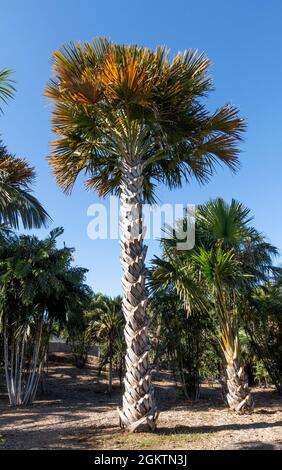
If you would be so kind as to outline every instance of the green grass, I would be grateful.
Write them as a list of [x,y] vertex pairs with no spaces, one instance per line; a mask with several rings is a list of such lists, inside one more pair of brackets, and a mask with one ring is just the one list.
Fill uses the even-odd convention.
[[140,450],[153,449],[162,449],[185,448],[187,444],[194,443],[208,439],[213,433],[200,433],[178,432],[173,430],[164,432],[160,431],[155,433],[136,433],[132,434],[126,433],[114,436],[104,436],[103,445],[105,448],[120,449],[136,449]]

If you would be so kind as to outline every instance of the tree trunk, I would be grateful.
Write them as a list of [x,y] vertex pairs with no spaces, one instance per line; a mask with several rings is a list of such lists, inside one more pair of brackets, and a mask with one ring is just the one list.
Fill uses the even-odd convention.
[[126,372],[124,380],[125,391],[123,397],[123,408],[119,410],[121,426],[127,428],[130,432],[147,429],[155,430],[158,413],[155,403],[154,392],[151,382],[151,376],[148,358],[149,350],[147,330],[147,320],[145,312],[146,301],[145,278],[145,257],[147,248],[143,243],[142,209],[143,187],[142,167],[141,163],[133,165],[124,163],[122,170],[121,195],[121,260],[123,271],[122,283],[124,292],[123,301],[123,311],[125,318],[125,337],[127,348],[125,361],[126,365]]
[[234,291],[230,293],[220,288],[217,292],[217,301],[219,316],[221,324],[220,338],[219,342],[226,362],[226,387],[227,391],[226,398],[230,409],[240,414],[248,413],[252,411],[254,407],[254,402],[248,386],[248,378],[241,363],[241,359],[239,349],[239,331],[237,305],[236,295]]
[[112,390],[113,372],[113,345],[112,330],[110,333],[109,342],[110,340],[109,355],[109,378],[108,391],[111,396]]
[[109,362],[109,384],[108,389],[110,396],[112,393],[112,378],[113,374],[112,367],[112,355],[110,355]]
[[244,370],[243,366],[240,365],[240,361],[238,357],[236,357],[236,350],[232,355],[229,351],[224,351],[225,357],[227,361],[226,369],[227,383],[227,393],[226,397],[229,407],[236,412],[241,414],[248,413],[253,410],[254,406],[254,402],[248,386],[248,380],[247,375]]
[[[7,389],[10,403],[13,406],[27,405],[32,404],[36,394],[43,367],[45,355],[45,347],[42,343],[42,338],[43,320],[40,320],[34,337],[27,338],[25,332],[20,336],[15,338],[14,330],[9,333],[8,322],[5,318],[4,329],[4,363]],[[26,359],[26,349],[28,342],[33,343],[33,349],[32,356],[27,366],[25,365]]]

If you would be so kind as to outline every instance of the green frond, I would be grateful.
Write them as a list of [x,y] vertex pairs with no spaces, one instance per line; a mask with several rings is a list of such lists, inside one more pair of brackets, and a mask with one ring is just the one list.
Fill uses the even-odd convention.
[[[1,71],[0,69],[0,103],[1,101],[6,104],[9,100],[9,99],[13,98],[15,91],[16,91],[14,85],[15,81],[10,78],[13,72],[10,70],[6,69],[2,69]],[[4,112],[3,111],[0,105],[0,112]]]
[[51,221],[50,217],[40,203],[31,193],[30,185],[34,181],[35,175],[34,169],[30,167],[25,159],[16,158],[8,152],[5,146],[0,141],[0,223],[9,225],[14,228],[19,228],[20,221],[24,228],[29,228],[45,226]]

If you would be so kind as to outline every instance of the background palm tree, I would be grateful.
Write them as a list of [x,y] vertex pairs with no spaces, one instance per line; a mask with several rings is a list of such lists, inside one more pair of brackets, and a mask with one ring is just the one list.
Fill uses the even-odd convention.
[[282,394],[282,299],[280,273],[277,278],[273,278],[266,282],[249,290],[245,298],[240,307],[244,323],[244,326],[249,338],[252,349],[259,359],[264,368],[279,393]]
[[213,174],[216,162],[224,163],[234,171],[238,165],[238,142],[245,126],[235,107],[227,104],[210,115],[200,99],[212,89],[212,81],[208,74],[209,60],[202,54],[189,50],[183,54],[177,54],[172,61],[166,48],[159,48],[155,51],[137,46],[115,45],[104,39],[99,39],[92,43],[69,45],[55,52],[53,58],[54,77],[46,88],[46,95],[54,101],[53,128],[59,139],[54,142],[50,162],[60,186],[67,192],[71,190],[80,172],[87,174],[86,187],[97,190],[100,197],[114,192],[121,196],[121,259],[123,270],[123,310],[126,322],[125,335],[127,345],[125,387],[123,407],[119,412],[121,423],[131,431],[146,427],[154,429],[158,414],[153,392],[148,357],[145,276],[145,260],[146,248],[143,243],[142,202],[154,200],[155,183],[162,182],[174,189],[193,176],[201,182],[206,182]]
[[122,312],[121,300],[120,296],[112,298],[99,293],[90,296],[80,312],[75,311],[73,315],[70,315],[66,326],[66,330],[75,359],[76,365],[83,368],[86,363],[88,354],[91,347],[98,346],[99,350],[99,375],[105,366],[109,365],[109,377],[108,392],[112,393],[113,371],[115,365],[121,382],[123,373],[124,353],[125,353],[123,332],[124,326],[124,320]]
[[[9,153],[6,147],[0,138],[0,225],[8,224],[13,228],[19,228],[19,221],[21,221],[24,228],[38,228],[43,225],[46,225],[50,218],[45,210],[39,202],[31,193],[31,185],[35,178],[35,174],[34,170],[25,159],[17,158],[13,155]],[[11,77],[12,71],[3,68],[0,72],[0,101],[5,103],[14,96],[15,89]],[[0,113],[2,109],[0,106]]]
[[93,307],[93,293],[91,293],[85,300],[80,309],[72,312],[68,315],[68,319],[65,328],[64,334],[67,338],[67,340],[70,345],[74,358],[75,365],[79,368],[85,367],[88,357],[89,352],[95,343],[96,335],[93,325],[93,318],[95,315],[95,310]]
[[208,340],[211,335],[211,323],[208,316],[203,312],[199,311],[196,304],[190,301],[190,312],[188,313],[184,303],[177,294],[171,283],[166,289],[164,287],[155,291],[150,295],[147,311],[149,318],[149,331],[154,354],[153,361],[155,367],[171,368],[177,385],[179,384],[185,398],[189,400],[195,400],[199,397],[202,368],[204,354],[207,350],[207,344]]
[[108,392],[112,394],[113,368],[115,355],[119,352],[119,344],[121,341],[121,336],[124,326],[124,320],[122,314],[121,299],[120,297],[112,298],[104,296],[103,300],[97,312],[98,313],[97,317],[94,321],[93,326],[97,339],[97,343],[100,347],[100,352],[99,356],[100,360],[100,364],[99,369],[101,370],[107,363],[109,366],[109,371]]
[[209,250],[202,248],[193,257],[196,270],[200,270],[203,276],[203,281],[207,282],[211,293],[214,312],[218,320],[218,338],[220,346],[224,355],[226,364],[227,386],[227,401],[231,409],[241,413],[249,411],[253,408],[253,401],[248,386],[248,381],[241,361],[239,343],[239,331],[238,306],[239,286],[244,275],[244,272],[240,270],[240,266],[235,257],[232,249],[224,251],[219,246],[218,248]]

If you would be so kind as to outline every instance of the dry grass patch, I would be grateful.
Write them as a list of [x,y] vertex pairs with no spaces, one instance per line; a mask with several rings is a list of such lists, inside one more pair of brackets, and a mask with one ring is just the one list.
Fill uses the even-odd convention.
[[170,430],[162,430],[155,433],[136,433],[132,434],[125,432],[114,435],[103,436],[99,441],[99,446],[104,449],[110,448],[115,449],[142,450],[174,449],[186,448],[186,446],[194,443],[198,444],[210,438],[213,433],[205,433],[185,432],[174,430]]

